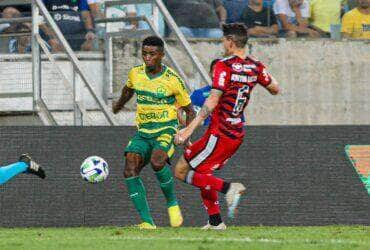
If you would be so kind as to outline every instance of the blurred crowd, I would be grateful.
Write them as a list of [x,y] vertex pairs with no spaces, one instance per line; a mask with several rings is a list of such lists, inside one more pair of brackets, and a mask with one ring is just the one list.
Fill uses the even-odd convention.
[[[222,37],[221,27],[223,23],[241,22],[248,26],[249,37],[307,37],[316,38],[325,37],[338,38],[342,37],[354,39],[370,39],[370,0],[162,0],[180,29],[186,37],[199,38],[218,38]],[[93,23],[94,19],[102,17],[117,17],[152,16],[152,9],[151,4],[123,5],[110,7],[104,12],[104,0],[43,0],[51,15],[74,50],[93,50],[96,37],[101,35],[102,27]],[[8,18],[31,16],[31,5],[16,5],[0,6],[1,18]],[[21,35],[9,39],[8,44],[9,52],[23,53],[30,51],[30,37]],[[0,23],[0,33],[7,33],[12,34],[16,33],[31,32],[31,23]],[[57,52],[62,49],[58,40],[47,25],[41,25],[40,36],[46,41],[52,51]],[[110,23],[110,30],[117,31],[124,29],[149,29],[144,21],[137,22],[133,21],[124,23]],[[158,26],[162,35],[171,36],[171,32],[166,26],[162,16],[158,15]]]

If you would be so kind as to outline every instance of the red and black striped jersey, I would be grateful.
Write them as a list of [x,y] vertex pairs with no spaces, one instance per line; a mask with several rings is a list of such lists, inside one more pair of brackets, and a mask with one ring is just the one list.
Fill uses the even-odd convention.
[[212,113],[211,123],[209,129],[211,133],[222,134],[234,139],[244,137],[244,132],[242,118],[244,109],[247,105],[249,101],[251,93],[255,85],[259,84],[265,87],[271,83],[272,79],[270,75],[263,64],[249,56],[244,59],[237,56],[232,56],[219,61],[215,66],[213,82],[212,88],[220,90],[223,92],[218,104]]

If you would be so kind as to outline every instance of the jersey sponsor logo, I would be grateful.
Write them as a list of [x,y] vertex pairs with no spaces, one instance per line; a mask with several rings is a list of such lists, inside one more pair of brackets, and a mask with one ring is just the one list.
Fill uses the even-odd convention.
[[160,112],[155,112],[143,113],[139,113],[139,118],[144,121],[151,120],[156,120],[165,118],[169,118],[169,116],[168,111],[164,111]]
[[225,78],[227,74],[225,71],[222,71],[219,76],[218,85],[222,87],[224,86],[225,82]]
[[150,96],[142,95],[138,95],[137,98],[138,101],[145,101],[152,102],[154,104],[159,104],[159,105],[163,104],[167,104],[170,102],[165,98],[158,98]]
[[256,67],[256,65],[254,64],[246,64],[242,67],[249,69],[255,69]]
[[231,81],[233,81],[245,83],[251,83],[257,81],[257,76],[248,76],[244,75],[232,74],[231,77]]
[[51,9],[53,10],[51,11],[63,10],[65,11],[72,10],[77,12],[78,10],[78,6],[72,6],[65,4],[63,5],[52,5]]
[[54,20],[57,21],[65,20],[68,21],[80,22],[81,20],[79,16],[76,16],[65,14],[62,15],[58,13],[57,13],[55,14],[54,15]]

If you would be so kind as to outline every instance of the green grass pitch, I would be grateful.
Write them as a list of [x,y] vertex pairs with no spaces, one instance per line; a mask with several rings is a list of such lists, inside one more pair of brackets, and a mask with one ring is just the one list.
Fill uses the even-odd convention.
[[370,249],[370,227],[362,226],[338,226],[316,227],[259,227],[230,227],[225,231],[204,231],[197,228],[180,228],[176,229],[162,228],[155,230],[141,230],[134,228],[115,227],[83,228],[16,228],[12,229],[0,228],[0,249],[53,249],[133,249],[137,250],[142,249],[152,250],[161,249],[169,249],[173,250],[182,249],[210,250],[223,249],[352,249]]

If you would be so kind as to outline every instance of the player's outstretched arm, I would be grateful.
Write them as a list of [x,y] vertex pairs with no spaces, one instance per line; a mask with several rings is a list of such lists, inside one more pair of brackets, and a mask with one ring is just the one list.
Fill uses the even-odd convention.
[[117,102],[113,102],[112,109],[113,113],[116,114],[122,109],[127,102],[131,99],[134,94],[134,89],[132,89],[126,86],[124,86],[122,90],[121,96]]
[[199,127],[203,122],[213,111],[217,105],[221,96],[223,92],[219,90],[215,89],[211,89],[210,95],[205,102],[202,108],[198,114],[193,121],[192,121],[183,129],[178,132],[175,137],[175,144],[182,144],[190,137],[197,127]]
[[279,84],[274,77],[271,76],[272,81],[271,82],[267,87],[266,85],[266,88],[269,92],[270,94],[275,95],[279,94],[281,91],[280,86],[279,88]]

